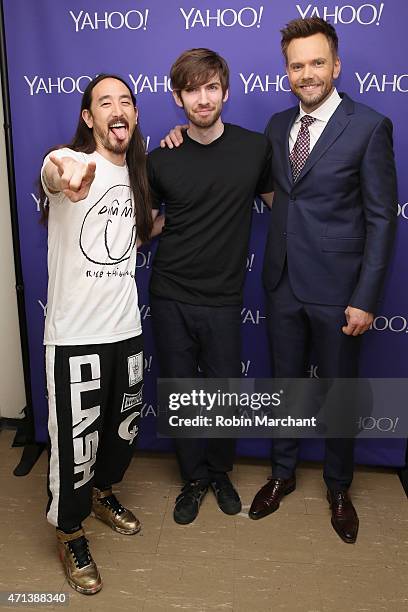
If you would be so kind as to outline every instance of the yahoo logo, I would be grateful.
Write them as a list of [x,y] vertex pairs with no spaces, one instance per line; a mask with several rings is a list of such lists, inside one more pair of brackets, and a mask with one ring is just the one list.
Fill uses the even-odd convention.
[[407,202],[402,205],[398,204],[398,216],[402,217],[403,219],[408,220],[408,202]]
[[151,261],[152,253],[151,251],[145,253],[142,251],[138,251],[136,257],[136,268],[144,268],[149,269]]
[[141,418],[147,417],[148,416],[152,416],[157,417],[157,413],[154,407],[150,404],[144,403],[141,409]]
[[141,318],[142,320],[146,320],[147,318],[151,317],[150,308],[150,306],[148,305],[142,304],[144,305],[140,305],[139,309]]
[[288,78],[286,74],[282,75],[277,75],[273,77],[267,74],[263,75],[252,73],[245,75],[242,73],[238,73],[244,85],[244,93],[247,94],[255,92],[269,93],[270,90],[276,92],[280,91],[289,92],[291,91],[288,83]]
[[42,77],[36,75],[30,79],[27,75],[23,76],[28,85],[30,92],[30,96],[37,95],[43,93],[49,95],[54,93],[61,94],[71,94],[75,92],[84,93],[85,89],[93,77],[86,75],[82,75],[76,78],[69,76],[59,77]]
[[251,309],[247,308],[244,307],[241,311],[241,320],[242,324],[249,323],[255,325],[259,325],[262,320],[266,318],[264,315],[261,315],[259,310],[252,311]]
[[137,95],[146,91],[150,93],[157,93],[162,92],[166,93],[172,91],[170,78],[166,75],[159,76],[157,75],[147,75],[140,73],[138,75],[128,74],[129,78],[132,82],[134,94]]
[[403,93],[408,93],[408,74],[403,74],[399,75],[395,74],[392,75],[384,74],[379,75],[369,72],[364,75],[360,75],[357,71],[355,74],[359,83],[360,94],[372,90],[382,93],[389,91]]
[[102,13],[97,12],[93,13],[85,12],[82,10],[76,15],[73,11],[69,11],[69,14],[75,23],[75,31],[78,32],[87,29],[97,30],[102,29],[111,29],[118,30],[124,28],[132,30],[147,29],[149,8],[142,11],[136,10],[131,10],[125,13],[114,11],[109,13],[106,11]]
[[197,26],[204,28],[208,28],[212,26],[217,27],[224,27],[228,28],[238,26],[245,28],[251,28],[253,27],[260,28],[264,7],[260,5],[259,9],[251,7],[244,7],[239,10],[231,8],[223,8],[201,10],[192,7],[189,12],[180,7],[181,12],[185,22],[185,29],[188,30]]
[[337,5],[331,8],[327,6],[319,7],[308,4],[306,8],[302,10],[301,6],[297,3],[296,7],[300,15],[303,19],[307,17],[319,17],[327,21],[332,17],[334,24],[340,23],[346,25],[356,22],[362,25],[379,25],[384,7],[384,3],[382,1],[379,5],[366,3],[357,7],[349,5],[345,5],[341,6]]
[[408,323],[406,317],[400,315],[396,315],[389,318],[384,316],[378,316],[374,319],[372,324],[370,328],[380,332],[385,331],[389,331],[397,333],[403,332],[408,333],[407,325]]

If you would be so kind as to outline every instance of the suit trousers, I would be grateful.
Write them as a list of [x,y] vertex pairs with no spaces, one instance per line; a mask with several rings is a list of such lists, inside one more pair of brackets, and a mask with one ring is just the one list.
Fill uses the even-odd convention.
[[[200,375],[206,378],[239,378],[241,374],[241,323],[240,306],[221,306],[217,307],[192,305],[151,295],[150,301],[153,333],[159,362],[160,374],[163,378],[195,378]],[[215,473],[224,473],[232,470],[235,451],[235,439],[198,439],[176,438],[175,444],[181,475],[184,481],[193,481],[199,479],[210,481]],[[203,372],[199,375],[198,368]]]
[[[339,306],[305,303],[296,297],[291,286],[287,264],[276,289],[267,291],[267,327],[275,378],[301,378],[306,376],[307,363],[312,347],[316,356],[318,365],[318,377],[323,378],[358,378],[358,365],[361,342],[361,336],[347,336],[341,331],[346,322],[344,311],[346,306]],[[325,483],[330,490],[347,490],[352,481],[354,465],[354,439],[342,438],[328,438],[325,445],[324,476]],[[273,477],[286,479],[294,474],[297,462],[299,439],[275,439],[273,443],[272,456],[272,465]]]

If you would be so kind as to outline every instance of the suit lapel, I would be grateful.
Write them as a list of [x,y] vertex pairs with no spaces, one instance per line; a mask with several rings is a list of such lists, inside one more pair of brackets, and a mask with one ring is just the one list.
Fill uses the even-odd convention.
[[291,129],[294,122],[299,112],[299,106],[295,106],[291,114],[288,122],[285,127],[285,130],[283,134],[284,154],[284,158],[283,156],[284,161],[285,169],[290,183],[293,184],[293,178],[291,165],[289,155],[289,138]]
[[352,101],[347,96],[343,94],[343,99],[330,119],[327,124],[317,142],[313,148],[297,180],[298,183],[310,170],[327,150],[336,140],[344,130],[350,121],[354,110]]

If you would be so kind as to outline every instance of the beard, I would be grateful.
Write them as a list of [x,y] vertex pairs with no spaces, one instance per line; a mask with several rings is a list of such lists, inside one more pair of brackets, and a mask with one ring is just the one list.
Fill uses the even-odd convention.
[[[193,125],[199,128],[209,128],[213,126],[218,120],[221,114],[222,110],[222,104],[214,108],[213,113],[211,113],[206,117],[201,117],[196,113],[191,110],[184,109],[189,120]],[[199,110],[203,110],[207,107],[205,107]]]
[[[332,92],[333,83],[327,84],[323,82],[318,84],[323,86],[320,91],[314,94],[310,95],[303,93],[302,88],[297,84],[296,89],[292,89],[292,91],[301,102],[305,109],[318,107],[329,95]],[[309,83],[304,83],[301,85],[306,85]]]
[[105,130],[94,125],[94,132],[101,144],[106,150],[116,154],[122,154],[127,152],[129,145],[133,132],[130,128],[127,121],[125,122],[128,129],[128,136],[125,140],[120,140],[116,139],[114,134],[109,127]]

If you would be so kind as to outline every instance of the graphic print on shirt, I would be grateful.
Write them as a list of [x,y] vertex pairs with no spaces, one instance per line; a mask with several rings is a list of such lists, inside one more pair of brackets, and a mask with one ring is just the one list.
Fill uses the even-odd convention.
[[128,366],[129,384],[129,388],[137,384],[142,380],[143,376],[143,352],[139,352],[138,354],[132,355],[128,357]]
[[[82,435],[88,429],[93,425],[100,415],[100,406],[85,407],[88,403],[85,393],[101,388],[100,360],[98,353],[91,355],[69,357],[72,419],[72,430],[74,457],[74,474],[80,474],[81,478],[74,483],[74,489],[81,487],[94,477],[94,473],[92,469],[95,463],[99,440],[98,431],[94,430]],[[91,380],[83,380],[81,366],[91,366]]]
[[[93,263],[104,265],[116,265],[128,259],[136,242],[136,223],[134,206],[130,197],[129,186],[125,185],[114,185],[106,191],[102,197],[89,209],[82,224],[79,241],[81,250],[85,257]],[[95,237],[95,227],[100,229]],[[132,222],[128,223],[130,218]]]

